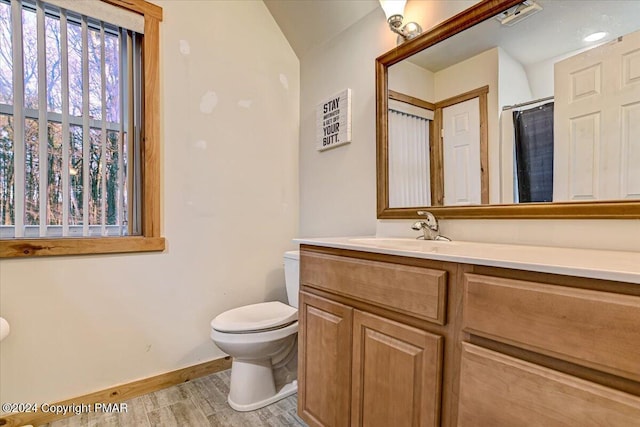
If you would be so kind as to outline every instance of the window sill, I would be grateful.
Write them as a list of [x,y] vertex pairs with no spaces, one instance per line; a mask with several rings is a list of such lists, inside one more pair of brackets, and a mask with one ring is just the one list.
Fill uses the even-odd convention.
[[14,239],[0,240],[0,258],[78,255],[107,254],[141,252],[157,252],[165,250],[165,237],[157,237],[129,236],[127,237],[72,238],[42,239]]

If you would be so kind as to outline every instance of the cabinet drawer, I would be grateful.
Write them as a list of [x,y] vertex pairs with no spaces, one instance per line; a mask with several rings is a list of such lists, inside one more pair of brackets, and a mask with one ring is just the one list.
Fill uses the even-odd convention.
[[640,398],[635,396],[498,353],[466,343],[462,343],[461,374],[461,386],[459,399],[458,426],[491,426],[495,427],[530,426],[543,426],[547,427],[562,426],[612,426],[627,427],[640,425]]
[[634,380],[640,381],[640,297],[616,294],[607,292],[573,288],[466,273],[464,284],[463,326],[468,332],[486,337]]
[[301,251],[301,284],[324,290],[374,304],[395,311],[440,324],[445,324],[446,293],[447,271],[344,257],[340,256]]

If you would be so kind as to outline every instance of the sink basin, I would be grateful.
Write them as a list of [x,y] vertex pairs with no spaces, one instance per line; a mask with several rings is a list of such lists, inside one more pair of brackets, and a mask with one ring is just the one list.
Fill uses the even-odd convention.
[[404,238],[375,238],[358,238],[348,239],[351,243],[389,249],[395,249],[408,251],[427,252],[441,252],[439,251],[450,249],[455,246],[456,242],[427,240]]
[[[440,254],[446,256],[456,256],[484,258],[489,254],[498,253],[504,253],[505,249],[501,245],[487,244],[479,244],[470,242],[456,241],[432,240],[426,240],[410,238],[380,238],[369,237],[365,238],[352,238],[348,241],[353,244],[373,247],[382,249],[426,253]],[[510,247],[509,251],[514,250]]]
[[350,243],[382,249],[437,254],[445,256],[468,257],[476,259],[482,259],[495,258],[502,259],[506,257],[511,257],[515,254],[528,260],[534,260],[540,257],[540,248],[527,246],[519,246],[485,243],[481,243],[458,241],[439,241],[408,238],[382,238],[368,237],[366,238],[353,238],[349,239]]

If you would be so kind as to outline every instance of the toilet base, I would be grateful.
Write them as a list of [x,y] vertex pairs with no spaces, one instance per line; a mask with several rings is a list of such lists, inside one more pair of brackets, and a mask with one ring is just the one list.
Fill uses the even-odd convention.
[[297,392],[297,340],[293,340],[292,345],[283,351],[287,355],[276,359],[280,361],[274,364],[272,358],[256,360],[243,360],[233,359],[231,373],[230,388],[228,398],[228,403],[234,410],[243,412],[255,410],[264,407],[289,396]]
[[240,412],[253,411],[269,405],[296,393],[298,388],[297,380],[293,380],[292,382],[285,385],[275,394],[262,400],[246,404],[240,404],[233,401],[230,392],[228,399],[229,405],[235,410]]

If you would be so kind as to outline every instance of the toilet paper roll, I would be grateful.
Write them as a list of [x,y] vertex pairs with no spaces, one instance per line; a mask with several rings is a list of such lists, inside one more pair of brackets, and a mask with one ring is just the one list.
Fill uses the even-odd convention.
[[10,328],[9,324],[5,318],[0,317],[0,341],[7,337],[9,335],[10,329]]

